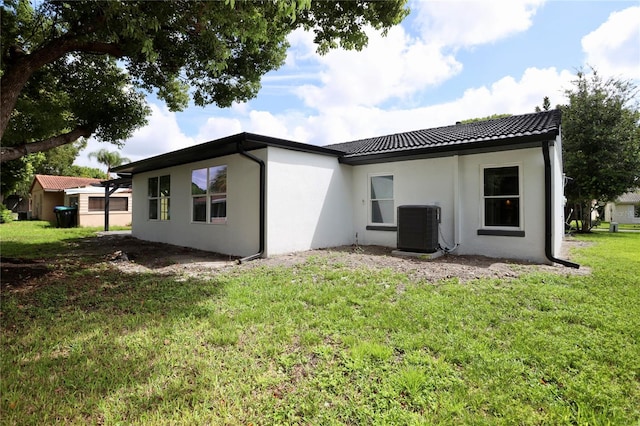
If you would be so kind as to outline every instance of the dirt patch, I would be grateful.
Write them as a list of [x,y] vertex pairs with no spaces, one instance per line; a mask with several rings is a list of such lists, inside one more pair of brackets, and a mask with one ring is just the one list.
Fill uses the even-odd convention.
[[128,273],[138,273],[151,272],[163,275],[182,273],[193,275],[206,271],[214,271],[223,267],[236,264],[236,257],[184,247],[161,243],[145,241],[126,235],[106,235],[95,238],[84,240],[79,244],[80,248],[87,253],[92,253],[115,266],[123,272]]
[[[392,248],[377,246],[345,246],[328,249],[312,250],[262,259],[258,259],[238,265],[235,258],[214,253],[169,245],[138,240],[129,236],[124,237],[110,236],[89,240],[88,244],[103,252],[107,260],[126,273],[152,272],[163,274],[177,274],[187,276],[203,276],[220,273],[228,269],[243,270],[264,267],[292,266],[304,263],[313,258],[328,265],[343,266],[354,268],[362,267],[374,270],[388,268],[401,273],[405,273],[413,278],[426,280],[431,282],[455,277],[464,282],[478,278],[514,278],[526,273],[539,271],[561,274],[590,274],[589,268],[574,269],[556,265],[545,265],[481,256],[470,256],[448,255],[432,260],[392,255]],[[568,258],[570,248],[586,244],[569,238],[563,246],[563,258]],[[122,261],[117,257],[109,259],[120,251],[127,254],[128,260]]]
[[[311,256],[327,264],[344,266],[353,268],[362,267],[374,270],[387,268],[408,275],[412,278],[434,282],[444,279],[458,278],[460,282],[465,282],[479,278],[515,278],[527,273],[538,272],[546,272],[567,275],[585,275],[590,274],[590,269],[583,267],[579,269],[569,268],[558,265],[546,265],[506,259],[493,258],[482,256],[473,256],[448,254],[432,260],[428,260],[417,257],[398,256],[392,255],[393,249],[379,246],[345,246],[328,249],[314,250],[269,258],[256,260],[242,266],[248,268],[260,266],[292,266],[306,262]],[[585,245],[574,240],[565,242],[564,254],[568,254],[570,247]]]
[[[545,265],[479,256],[446,255],[432,260],[392,255],[392,249],[378,246],[347,246],[318,250],[313,250],[237,264],[237,258],[189,248],[140,240],[127,235],[107,235],[74,242],[64,256],[64,260],[76,259],[78,265],[107,263],[125,273],[151,273],[165,275],[176,275],[178,280],[193,277],[201,278],[227,272],[247,270],[259,267],[293,266],[307,262],[311,258],[329,265],[352,268],[364,267],[373,270],[388,268],[408,275],[413,278],[433,282],[443,279],[458,278],[462,283],[479,278],[514,278],[524,274],[538,271],[565,275],[574,274],[585,275],[591,273],[588,268],[573,269],[557,265]],[[10,290],[29,285],[47,274],[55,274],[58,261],[32,260],[2,258],[2,290]],[[570,258],[568,249],[586,245],[573,239],[566,239],[561,258]]]

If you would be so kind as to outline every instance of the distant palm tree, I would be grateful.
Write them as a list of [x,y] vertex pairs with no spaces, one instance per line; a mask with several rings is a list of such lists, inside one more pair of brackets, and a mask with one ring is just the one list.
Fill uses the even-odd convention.
[[121,157],[120,153],[116,151],[111,152],[106,149],[101,149],[98,151],[89,153],[88,158],[96,158],[97,161],[107,167],[107,174],[110,175],[111,168],[127,163],[131,161],[130,159],[125,157]]

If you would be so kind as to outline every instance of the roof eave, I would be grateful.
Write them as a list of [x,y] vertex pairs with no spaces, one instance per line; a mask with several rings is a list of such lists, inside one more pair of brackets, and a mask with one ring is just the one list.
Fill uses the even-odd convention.
[[332,149],[255,134],[245,132],[182,149],[135,162],[116,167],[112,171],[120,175],[125,174],[134,174],[188,164],[194,162],[238,153],[237,145],[242,142],[244,151],[250,151],[271,146],[290,150],[339,157],[343,152]]

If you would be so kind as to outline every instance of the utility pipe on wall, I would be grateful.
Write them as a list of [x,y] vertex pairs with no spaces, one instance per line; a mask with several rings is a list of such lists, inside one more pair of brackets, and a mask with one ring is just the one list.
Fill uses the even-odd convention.
[[266,216],[266,167],[263,160],[248,152],[243,147],[242,142],[238,142],[237,146],[237,150],[239,154],[257,163],[260,167],[259,190],[259,248],[258,252],[252,255],[239,259],[237,263],[241,263],[259,258],[264,254],[265,246]]

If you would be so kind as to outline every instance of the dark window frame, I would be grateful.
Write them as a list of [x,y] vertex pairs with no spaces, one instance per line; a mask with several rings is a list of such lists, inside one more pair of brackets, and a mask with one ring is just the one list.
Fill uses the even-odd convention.
[[148,196],[148,200],[147,204],[148,208],[148,212],[147,219],[153,221],[168,221],[171,219],[170,210],[171,188],[171,174],[166,175],[154,176],[147,178]]
[[[227,203],[227,189],[228,167],[227,163],[213,166],[204,167],[192,170],[191,175],[191,223],[214,224],[226,224],[228,218]],[[217,180],[218,176],[225,176],[221,182]],[[196,181],[202,181],[198,184]]]
[[511,163],[500,165],[481,165],[481,211],[482,211],[480,228],[476,234],[480,235],[509,236],[524,237],[523,175],[523,167],[521,163]]

